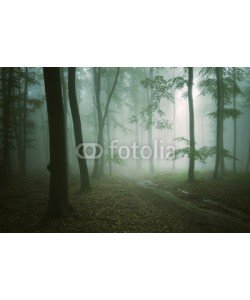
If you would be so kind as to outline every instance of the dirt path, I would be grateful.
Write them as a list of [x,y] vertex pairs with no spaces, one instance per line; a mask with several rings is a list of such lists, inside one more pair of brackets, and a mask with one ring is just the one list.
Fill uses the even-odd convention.
[[[174,229],[177,231],[184,232],[250,232],[250,216],[238,210],[226,207],[210,199],[204,199],[195,202],[184,199],[165,188],[154,183],[147,179],[147,180],[132,178],[133,182],[137,185],[140,190],[145,192],[152,200],[157,199],[161,199],[166,202],[166,209],[177,217],[176,224],[179,224],[179,228]],[[185,191],[180,191],[185,194]]]

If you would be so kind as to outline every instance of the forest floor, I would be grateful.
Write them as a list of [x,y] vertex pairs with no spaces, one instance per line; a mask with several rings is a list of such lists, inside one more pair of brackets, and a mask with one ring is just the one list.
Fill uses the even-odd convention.
[[70,186],[70,200],[75,211],[73,216],[63,219],[49,220],[43,217],[46,211],[48,195],[48,179],[28,179],[0,189],[0,232],[250,232],[250,177],[241,175],[235,176],[231,175],[223,179],[214,181],[205,176],[198,178],[195,183],[187,183],[184,175],[162,174],[150,178],[144,177],[131,178],[127,177],[109,178],[92,182],[92,190],[82,195],[77,192],[78,184],[75,180]]

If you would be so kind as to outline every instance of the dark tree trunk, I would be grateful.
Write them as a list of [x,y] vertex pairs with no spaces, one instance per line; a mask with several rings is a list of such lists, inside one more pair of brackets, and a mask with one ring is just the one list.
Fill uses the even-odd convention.
[[62,90],[63,101],[64,111],[65,126],[65,130],[66,148],[67,155],[68,169],[68,175],[70,174],[70,170],[69,155],[68,138],[68,125],[67,127],[68,121],[68,102],[67,91],[64,74],[64,68],[61,67],[60,70],[60,75]]
[[195,177],[194,178],[195,160],[195,132],[194,117],[193,98],[193,67],[189,67],[188,70],[188,92],[189,112],[189,125],[190,145],[189,164],[188,177],[188,181],[194,181]]
[[[97,111],[98,129],[97,139],[97,143],[101,146],[102,146],[102,139],[103,141],[101,126],[103,117],[102,116],[101,106],[100,99],[100,95],[101,75],[100,71],[101,72],[100,68],[93,68],[94,83],[95,91],[95,103]],[[100,159],[98,158],[97,157],[94,161],[94,166],[92,175],[94,178],[98,177],[99,171],[99,163]],[[96,150],[96,155],[100,154],[99,153],[99,147],[97,147]]]
[[[71,67],[69,68],[68,69],[68,81],[69,99],[72,117],[74,129],[75,141],[76,147],[80,146],[78,145],[83,145],[83,138],[82,133],[81,122],[78,105],[77,100],[75,84],[76,71],[76,67]],[[81,149],[80,153],[82,157],[78,157],[78,164],[79,166],[81,183],[80,190],[82,192],[90,189],[90,184],[88,170],[84,152],[84,148],[83,146],[79,149]]]
[[[23,125],[22,120],[21,104],[19,100],[18,102],[17,109],[16,108],[16,103],[14,102],[12,106],[12,116],[13,126],[16,142],[16,146],[18,162],[19,170],[20,174],[23,174],[21,173],[22,167],[22,149],[23,151],[22,142],[22,129]],[[12,96],[14,96],[14,90],[12,93]]]
[[217,119],[216,138],[216,156],[215,167],[213,175],[213,179],[217,179],[218,177],[219,166],[220,162],[221,150],[221,114],[222,116],[221,107],[221,96],[222,98],[221,91],[221,87],[222,75],[223,69],[220,67],[216,67],[215,70],[216,75],[217,95],[217,115],[216,119]]
[[[234,155],[233,162],[233,171],[235,174],[236,170],[236,164],[237,146],[237,127],[236,120],[237,122],[236,114],[233,119],[233,134],[234,138],[233,147],[233,157]],[[235,68],[233,68],[233,85],[234,83],[233,92],[233,108],[236,113],[236,75]]]
[[220,147],[221,148],[220,151],[221,151],[220,158],[219,169],[219,173],[220,177],[222,177],[224,176],[226,171],[225,168],[225,162],[223,153],[224,147],[224,120],[223,116],[224,110],[224,90],[223,73],[223,68],[220,69],[222,69],[221,74],[221,111],[220,120],[221,124],[220,129],[220,140],[221,138]]
[[48,213],[49,217],[63,217],[73,211],[69,202],[68,193],[67,161],[66,151],[65,130],[65,126],[63,106],[60,77],[60,68],[56,68],[44,67],[44,76],[47,106],[49,126],[50,154],[50,163],[49,167],[50,173],[50,186],[48,208]]
[[23,134],[22,141],[22,151],[21,168],[21,173],[22,175],[26,175],[26,153],[27,129],[27,108],[28,90],[28,78],[29,72],[28,74],[28,69],[26,66],[25,71],[25,82],[23,100],[23,119],[22,124],[23,128],[22,133]]
[[3,179],[4,183],[8,184],[12,176],[12,171],[10,153],[10,122],[11,104],[12,100],[13,82],[13,78],[14,68],[4,68],[2,69],[3,97],[4,98],[3,105],[3,167],[2,165],[3,171]]

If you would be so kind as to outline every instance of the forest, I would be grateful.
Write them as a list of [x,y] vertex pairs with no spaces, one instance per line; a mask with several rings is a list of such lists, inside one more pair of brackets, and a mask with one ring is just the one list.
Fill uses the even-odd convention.
[[215,232],[250,232],[250,68],[225,67],[37,67],[0,67],[0,232]]

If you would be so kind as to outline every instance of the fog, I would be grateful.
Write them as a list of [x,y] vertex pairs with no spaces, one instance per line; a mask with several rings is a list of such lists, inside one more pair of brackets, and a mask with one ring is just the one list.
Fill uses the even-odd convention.
[[[162,158],[157,155],[155,150],[153,159],[128,156],[125,147],[118,149],[123,146],[131,147],[133,143],[141,147],[155,144],[170,147],[171,151],[187,147],[186,140],[190,140],[189,125],[189,108],[186,85],[180,88],[172,86],[163,92],[159,87],[147,86],[142,82],[146,79],[152,82],[157,78],[166,82],[178,76],[187,79],[185,68],[120,68],[116,86],[111,97],[103,130],[104,170],[104,176],[110,176],[123,175],[128,176],[139,174],[150,175],[150,162],[154,166],[151,175],[161,172],[188,171],[188,155],[180,158],[166,157]],[[28,117],[34,124],[30,133],[30,144],[27,148],[27,174],[48,174],[47,167],[49,163],[49,140],[48,121],[42,68],[28,68],[30,73],[36,78],[36,82],[28,85],[28,99],[37,99],[42,103],[35,109],[29,111]],[[98,143],[98,116],[93,68],[78,67],[76,71],[76,92],[81,122],[84,143]],[[206,146],[211,147],[216,146],[216,118],[211,118],[209,114],[216,111],[216,100],[211,93],[204,94],[200,86],[201,78],[201,68],[194,68],[193,98],[195,143],[196,150]],[[236,120],[237,126],[236,136],[237,140],[236,155],[237,159],[236,166],[238,172],[245,172],[249,151],[250,128],[249,121],[250,114],[248,93],[250,76],[248,68],[244,68],[244,77],[237,83],[242,91],[236,96],[236,108],[242,112]],[[78,176],[79,172],[78,168],[73,124],[70,107],[68,101],[68,75],[67,68],[62,68],[62,73],[64,84],[64,107],[66,119],[66,129],[69,176]],[[100,80],[100,103],[102,116],[104,113],[108,97],[115,79],[116,68],[99,68],[101,73]],[[224,148],[234,155],[234,117],[224,118]],[[215,164],[215,155],[210,155],[202,164],[198,159],[195,163],[195,172],[202,172],[213,171]],[[14,173],[18,174],[18,156],[16,143],[14,137],[11,152],[12,166]],[[225,159],[225,166],[227,171],[233,171],[233,159]],[[110,157],[110,143],[116,140],[115,157]],[[233,99],[231,95],[225,102],[225,107],[233,109]],[[94,159],[87,159],[88,170],[91,175],[94,165]],[[148,150],[147,146],[144,152],[147,157]],[[91,152],[91,147],[87,149]],[[168,95],[164,95],[167,91]]]

